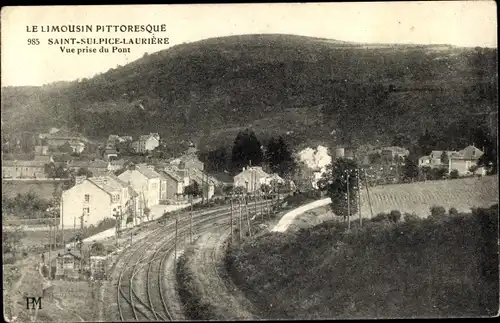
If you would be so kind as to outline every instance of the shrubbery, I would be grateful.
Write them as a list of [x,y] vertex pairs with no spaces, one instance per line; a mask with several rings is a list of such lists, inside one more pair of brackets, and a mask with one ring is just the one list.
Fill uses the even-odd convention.
[[432,206],[430,209],[430,217],[435,218],[441,218],[445,216],[446,214],[446,210],[444,207],[440,206]]
[[[399,211],[377,215],[374,221],[364,223],[361,228],[357,222],[351,223],[351,231],[347,232],[347,222],[330,221],[314,227],[300,230],[296,233],[269,233],[231,249],[226,258],[226,265],[234,281],[256,305],[266,318],[281,319],[301,317],[305,319],[333,317],[338,318],[373,317],[465,316],[494,315],[498,309],[498,205],[489,208],[473,210],[471,214],[458,214],[449,218],[441,207],[434,207],[429,218],[419,218],[413,214],[406,213],[401,223]],[[446,221],[435,221],[436,217],[446,219]]]

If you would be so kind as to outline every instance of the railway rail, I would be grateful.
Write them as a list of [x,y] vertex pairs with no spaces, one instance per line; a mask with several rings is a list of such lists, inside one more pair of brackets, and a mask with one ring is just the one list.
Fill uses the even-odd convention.
[[[123,267],[119,273],[117,282],[116,299],[118,309],[119,321],[143,321],[170,321],[178,319],[172,309],[166,296],[165,288],[174,288],[174,286],[166,286],[162,277],[165,273],[165,263],[172,255],[176,247],[175,234],[175,220],[169,222],[170,218],[157,220],[165,225],[153,230],[144,241],[139,242],[137,247],[132,246],[123,253]],[[221,224],[225,229],[229,229],[230,208],[228,206],[215,209],[194,211],[192,217],[192,234],[198,234],[210,228],[215,224]],[[178,235],[187,237],[190,229],[190,216],[186,213],[178,215],[177,227]],[[266,205],[266,201],[261,201],[256,204],[261,207]],[[182,239],[177,239],[177,247],[183,244]]]

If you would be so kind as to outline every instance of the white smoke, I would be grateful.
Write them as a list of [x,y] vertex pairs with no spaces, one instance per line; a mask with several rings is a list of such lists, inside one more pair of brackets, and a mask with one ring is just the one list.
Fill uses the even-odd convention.
[[320,145],[315,149],[309,147],[304,149],[298,153],[299,160],[305,164],[309,168],[314,171],[322,173],[326,172],[326,168],[332,161],[332,157],[328,154],[328,150],[326,147]]

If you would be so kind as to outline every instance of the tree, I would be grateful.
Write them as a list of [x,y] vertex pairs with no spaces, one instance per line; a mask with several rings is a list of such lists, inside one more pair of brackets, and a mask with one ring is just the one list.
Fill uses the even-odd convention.
[[446,167],[448,167],[449,163],[449,157],[446,151],[443,151],[443,152],[440,157],[441,164],[445,166]]
[[243,195],[243,194],[245,191],[245,187],[241,186],[238,186],[234,188],[234,194],[237,195]]
[[418,149],[416,150],[417,155],[427,155],[434,149],[436,149],[437,143],[440,141],[436,133],[429,132],[427,129],[424,134],[418,139],[417,144]]
[[71,154],[73,153],[73,149],[69,143],[70,142],[66,142],[66,143],[58,147],[58,150],[63,153]]
[[260,190],[264,193],[267,194],[271,193],[272,190],[270,185],[266,184],[261,184]]
[[200,153],[200,160],[204,162],[206,170],[211,170],[217,172],[221,172],[227,169],[227,166],[229,158],[229,153],[225,147],[219,147],[219,148],[206,152]]
[[444,207],[440,206],[432,206],[430,209],[432,219],[433,218],[440,218],[445,216],[446,214],[446,210]]
[[102,243],[98,242],[94,242],[90,247],[90,251],[92,255],[102,256],[105,255],[106,251],[104,246]]
[[184,188],[184,195],[190,196],[193,197],[201,196],[202,194],[201,188],[199,186],[197,182],[193,181],[192,183]]
[[450,178],[453,179],[457,179],[459,177],[459,173],[458,170],[454,169],[450,172]]
[[474,176],[479,167],[476,165],[472,165],[469,169],[470,172],[473,173]]
[[234,190],[234,186],[232,185],[226,185],[223,187],[223,191],[225,195],[230,195],[232,194]]
[[272,137],[267,146],[266,157],[266,161],[270,167],[273,172],[278,174],[282,177],[284,177],[291,174],[295,168],[294,161],[291,153],[281,135],[278,139]]
[[20,248],[22,239],[24,238],[26,234],[19,225],[14,227],[10,226],[8,230],[5,226],[2,226],[2,245],[4,253],[10,253],[15,260],[16,255]]
[[258,166],[262,164],[263,156],[261,145],[254,132],[248,129],[243,132],[239,132],[236,137],[233,145],[231,157],[231,167],[233,172],[241,171],[242,168],[250,165],[254,166]]
[[406,161],[406,162],[403,169],[403,178],[408,181],[412,181],[418,177],[419,172],[418,170],[418,166],[416,162],[416,157],[411,155],[410,155]]
[[[325,186],[326,191],[332,202],[330,206],[334,214],[338,216],[343,216],[345,220],[348,215],[348,208],[351,216],[357,212],[357,205],[358,193],[357,186],[358,178],[357,165],[354,161],[345,159],[339,158],[328,168],[328,173],[324,174],[327,179],[327,184]],[[347,196],[349,196],[349,206],[348,201]]]
[[93,173],[87,168],[86,167],[82,167],[80,168],[79,168],[76,174],[76,176],[85,176],[88,177],[86,178],[93,177]]

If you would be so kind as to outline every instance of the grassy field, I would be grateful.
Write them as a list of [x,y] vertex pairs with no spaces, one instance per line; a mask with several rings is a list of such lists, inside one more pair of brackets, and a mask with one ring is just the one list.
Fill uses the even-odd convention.
[[[374,187],[369,189],[369,193],[373,211],[373,215],[383,212],[389,212],[392,210],[398,210],[402,212],[414,213],[421,217],[427,216],[430,208],[435,205],[443,206],[447,210],[452,207],[456,208],[460,212],[468,212],[473,207],[486,207],[499,202],[498,175],[493,175],[480,178],[465,178],[452,180],[432,181],[404,184],[387,185]],[[361,209],[362,217],[371,217],[370,211],[368,195],[366,190],[362,190],[361,197]]]
[[16,182],[2,181],[2,193],[11,198],[13,198],[18,194],[25,194],[31,191],[37,194],[41,198],[45,200],[51,200],[53,195],[54,189],[57,186],[63,184],[60,182],[20,182],[22,181]]
[[380,222],[367,221],[360,229],[355,222],[351,232],[347,232],[345,223],[332,221],[293,233],[273,233],[265,235],[231,250],[226,259],[226,264],[235,283],[259,309],[262,316],[270,319],[387,318],[492,316],[498,312],[498,204],[491,208],[452,216],[432,217],[399,222],[384,221]]

